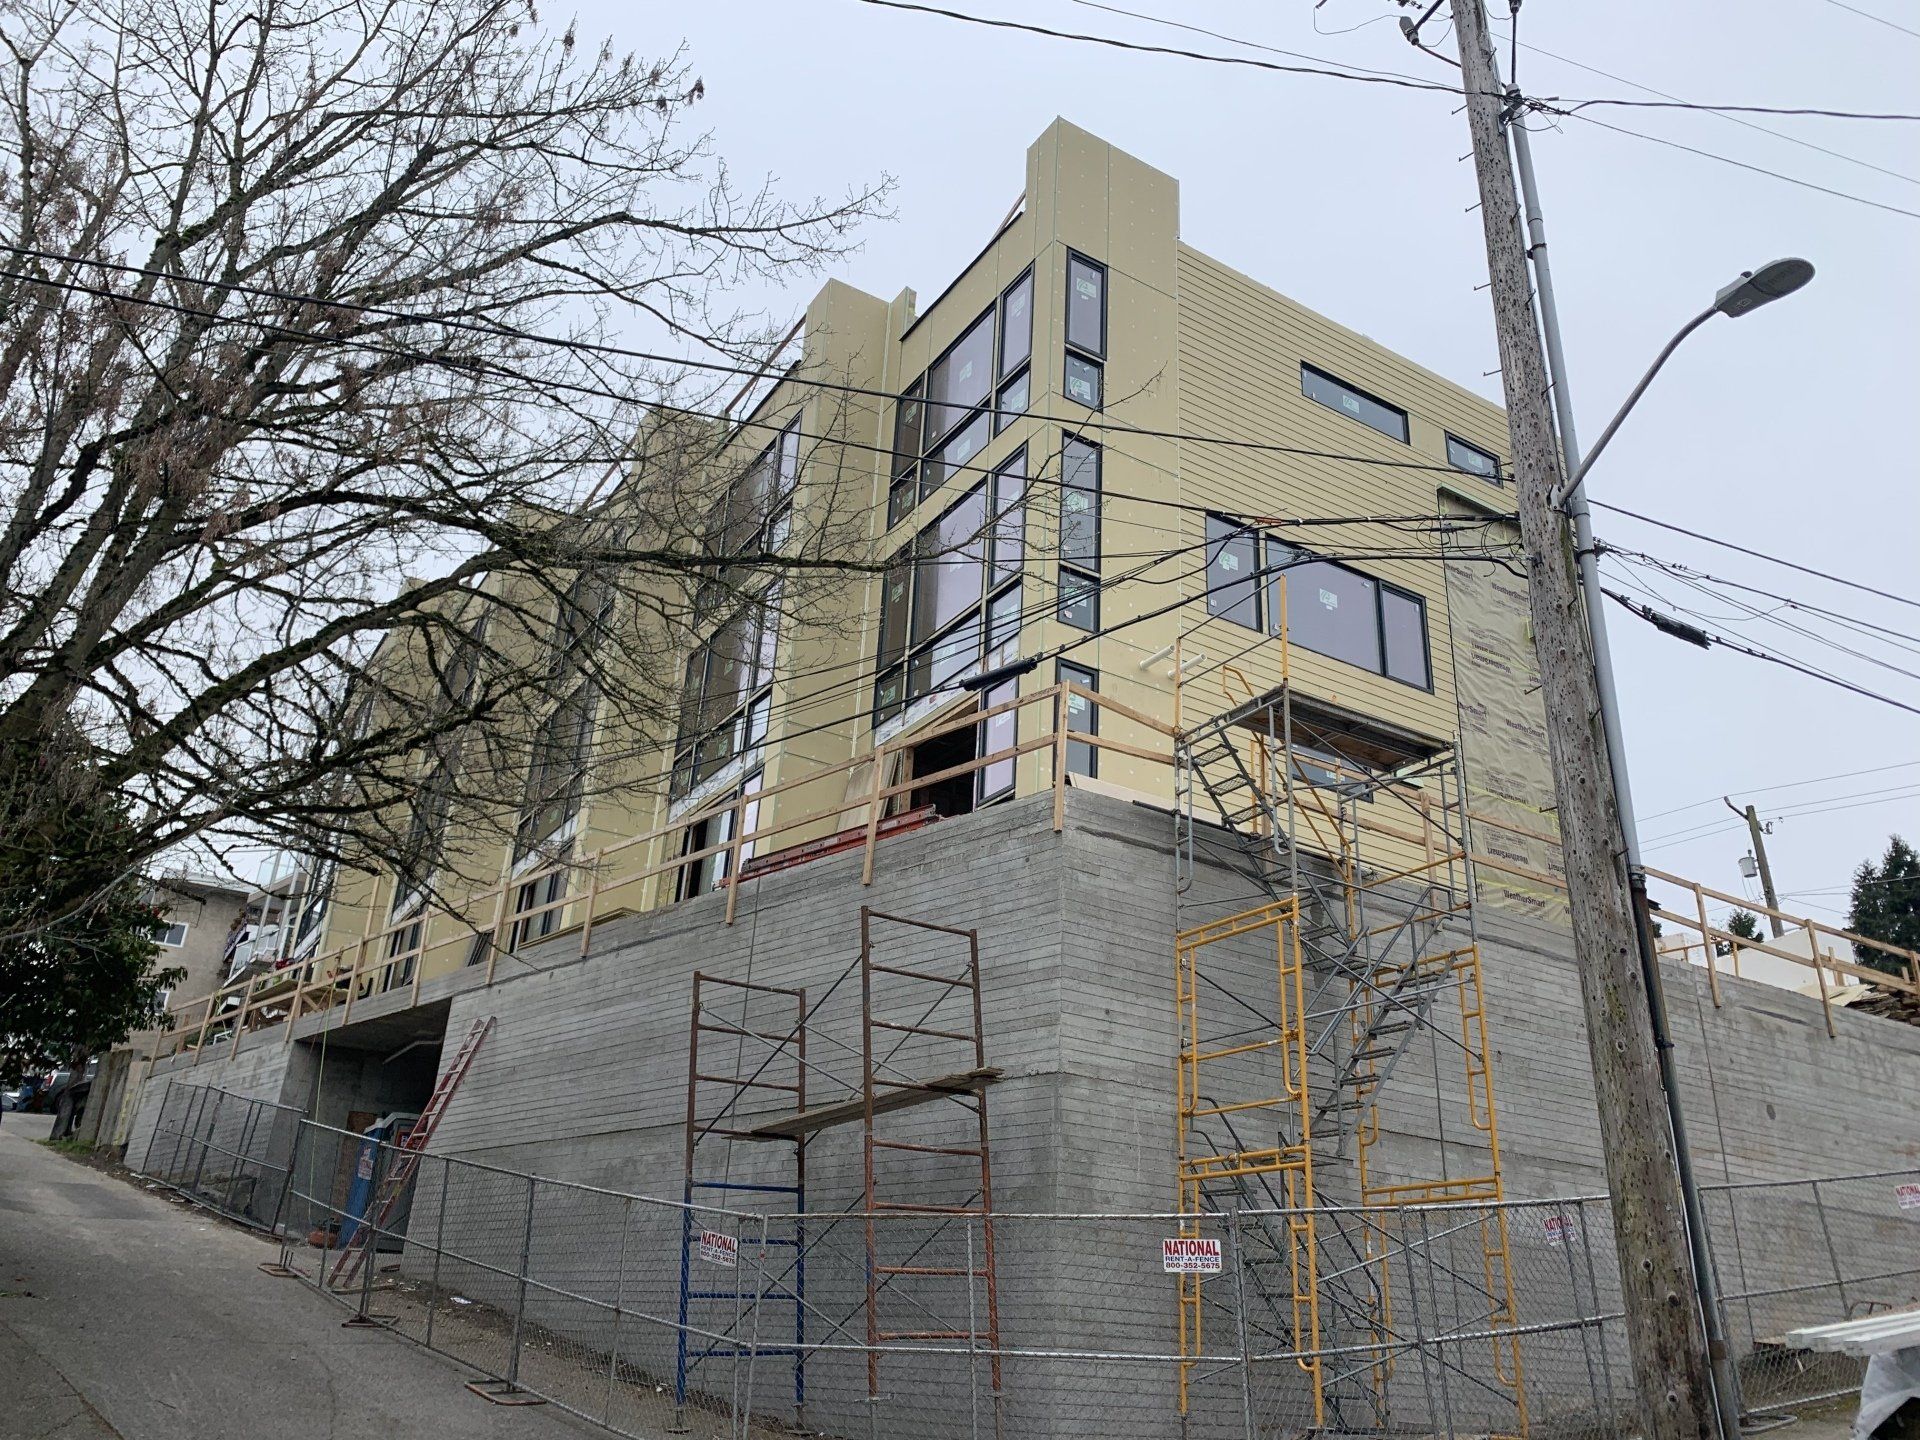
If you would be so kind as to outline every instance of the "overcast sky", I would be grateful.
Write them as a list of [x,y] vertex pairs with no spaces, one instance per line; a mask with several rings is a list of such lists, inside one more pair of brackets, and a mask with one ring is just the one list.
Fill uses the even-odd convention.
[[[896,219],[872,225],[838,277],[885,298],[907,285],[932,298],[980,248],[1023,186],[1024,148],[1059,114],[1179,179],[1186,241],[1464,385],[1500,399],[1481,238],[1464,120],[1446,95],[1135,54],[840,0],[725,1],[694,6],[589,6],[579,28],[650,56],[685,38],[719,150],[743,180],[769,175],[795,199],[893,174]],[[1920,124],[1602,108],[1595,118],[1916,214],[1896,214],[1572,119],[1540,128],[1535,141],[1581,434],[1590,442],[1667,337],[1739,271],[1779,255],[1805,255],[1820,271],[1807,291],[1743,320],[1715,320],[1682,348],[1593,473],[1594,497],[1919,599],[1920,464],[1911,432],[1920,388]],[[1749,658],[1686,647],[1617,610],[1614,631],[1637,804],[1650,862],[1739,894],[1744,828],[1716,797],[1750,797],[1775,823],[1769,854],[1787,905],[1837,923],[1851,870],[1897,831],[1920,844],[1920,717]],[[1521,18],[1518,81],[1534,96],[1653,98],[1643,86],[1698,102],[1920,112],[1920,38],[1823,0],[1766,0],[1741,10],[1629,0],[1603,6],[1532,0]],[[1216,3],[1116,0],[1259,45],[1452,83],[1454,69],[1408,47],[1385,0]],[[1818,641],[1644,571],[1631,576],[1711,618],[1708,626],[1920,706],[1920,680],[1832,649],[1830,639],[1920,673],[1920,640],[1857,632],[1788,610]],[[1920,612],[1600,511],[1601,538],[1913,637]],[[1068,0],[953,0],[948,8],[1186,48],[1298,62]],[[1912,0],[1857,0],[1891,22],[1920,32]],[[1426,32],[1451,54],[1452,33],[1438,21]],[[813,287],[782,300],[796,314]]]

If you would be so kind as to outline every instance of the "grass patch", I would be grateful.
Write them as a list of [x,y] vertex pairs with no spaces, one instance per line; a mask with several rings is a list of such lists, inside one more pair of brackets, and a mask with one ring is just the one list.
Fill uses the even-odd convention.
[[70,1139],[47,1139],[36,1142],[56,1152],[76,1158],[91,1156],[94,1147],[88,1142]]

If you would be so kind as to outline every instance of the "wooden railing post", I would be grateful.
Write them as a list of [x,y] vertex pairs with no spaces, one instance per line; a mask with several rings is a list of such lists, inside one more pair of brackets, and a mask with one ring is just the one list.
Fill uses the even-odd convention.
[[1706,964],[1709,972],[1710,993],[1717,1009],[1723,1005],[1718,985],[1714,951],[1715,942],[1710,932],[1704,895],[1696,884],[1694,891],[1702,941],[1705,951]]
[[1830,1038],[1838,1038],[1834,1023],[1826,968],[1818,944],[1818,937],[1812,920],[1804,919],[1799,922],[1805,927],[1813,964],[1819,984],[1821,1001],[1827,1030]]
[[748,797],[744,787],[737,796],[732,811],[731,838],[727,853],[728,859],[728,893],[725,911],[725,925],[732,926],[735,920],[738,896],[741,884],[740,871],[740,854],[743,842],[743,829],[745,809]]
[[1068,683],[1062,682],[1056,686],[1055,737],[1053,762],[1053,792],[1052,829],[1057,834],[1063,831],[1068,759]]
[[889,750],[885,744],[876,746],[873,759],[873,784],[869,798],[862,875],[862,886],[871,886],[874,874],[874,855],[878,829],[884,807]]
[[256,989],[259,977],[250,977],[242,994],[242,1003],[235,1016],[233,1041],[229,1051],[229,1059],[238,1054],[254,990]]
[[501,951],[503,941],[502,928],[506,924],[507,904],[513,865],[512,845],[509,841],[501,874],[489,944],[486,969],[483,984],[490,985],[494,977],[497,958]]

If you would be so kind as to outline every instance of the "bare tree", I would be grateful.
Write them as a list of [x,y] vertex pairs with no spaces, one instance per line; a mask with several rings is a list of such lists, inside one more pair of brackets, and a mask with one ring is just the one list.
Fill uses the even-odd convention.
[[[0,203],[0,755],[24,755],[68,725],[88,737],[101,785],[135,805],[134,864],[198,836],[240,837],[424,873],[438,863],[421,825],[457,802],[504,816],[577,687],[636,726],[671,718],[681,682],[675,650],[725,606],[758,597],[776,572],[804,577],[863,562],[801,516],[771,543],[762,529],[722,560],[710,537],[733,522],[724,477],[778,438],[773,415],[743,433],[706,417],[717,401],[617,337],[762,364],[778,347],[763,321],[725,308],[732,287],[820,267],[883,202],[885,184],[798,204],[736,185],[687,117],[704,88],[681,57],[643,61],[551,31],[522,0],[258,0],[0,0]],[[32,787],[0,780],[0,829],[32,833]]]

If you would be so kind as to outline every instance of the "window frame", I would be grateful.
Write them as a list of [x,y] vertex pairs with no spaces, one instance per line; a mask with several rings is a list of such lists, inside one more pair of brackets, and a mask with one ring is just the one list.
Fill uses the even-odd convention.
[[[1262,533],[1258,528],[1223,514],[1209,511],[1204,518],[1204,526],[1208,532],[1203,547],[1206,556],[1204,605],[1209,619],[1219,619],[1265,634],[1264,611],[1265,578],[1262,563]],[[1227,545],[1244,538],[1252,550],[1252,561],[1245,579],[1215,584],[1214,566],[1217,555],[1226,551]],[[1249,591],[1246,602],[1236,601],[1223,608],[1215,608],[1216,597],[1242,584]],[[1238,619],[1230,612],[1242,603],[1252,604],[1251,622]],[[1211,532],[1215,526],[1226,527],[1228,533],[1216,539]]]
[[[163,920],[155,923],[153,937],[156,944],[164,948],[173,949],[183,948],[191,927],[189,922],[172,920]],[[177,928],[179,935],[177,939],[167,939]]]
[[[1069,774],[1079,774],[1091,779],[1098,779],[1099,746],[1085,741],[1068,740],[1067,745],[1066,767]],[[1075,683],[1097,694],[1099,687],[1099,672],[1091,667],[1056,658],[1056,684]],[[1079,733],[1099,737],[1099,704],[1095,700],[1087,703],[1087,724],[1083,727],[1076,727],[1073,722],[1072,699],[1070,695],[1066,706],[1068,734]],[[1084,752],[1085,769],[1076,768],[1076,755]]]
[[[1373,590],[1373,629],[1379,662],[1377,668],[1325,651],[1288,636],[1287,643],[1328,659],[1427,693],[1435,693],[1431,633],[1426,596],[1268,533],[1263,532],[1262,592],[1266,613],[1264,629],[1269,636],[1278,638],[1279,608],[1266,599],[1272,588],[1293,566],[1281,568],[1272,553],[1277,549],[1302,557],[1301,563],[1322,565],[1368,582]],[[1388,658],[1385,596],[1390,595],[1412,603],[1418,611],[1423,646],[1424,684],[1392,672]]]
[[[1067,431],[1062,439],[1061,460],[1058,560],[1055,615],[1059,622],[1092,634],[1099,631],[1104,458],[1102,446]],[[1068,495],[1084,491],[1090,494],[1092,554],[1090,559],[1066,556],[1067,512]],[[1068,449],[1071,445],[1081,447],[1092,455],[1092,487],[1071,483],[1068,479]],[[1067,597],[1069,580],[1087,587],[1084,597],[1090,605],[1090,624],[1067,618],[1069,608],[1078,605],[1083,597],[1077,593],[1071,602]]]
[[[1447,462],[1453,470],[1470,475],[1496,485],[1504,485],[1506,481],[1505,466],[1498,455],[1449,431],[1444,431],[1444,438]],[[1490,473],[1459,464],[1454,457],[1454,450],[1456,446],[1486,459],[1493,466]]]
[[[1027,471],[1028,447],[1020,446],[948,504],[895,553],[882,577],[882,587],[897,585],[900,572],[906,575],[904,610],[895,617],[889,593],[883,588],[878,630],[870,720],[876,731],[925,696],[950,688],[955,680],[986,667],[1002,648],[1017,644],[1019,632],[1017,601],[1012,633],[996,642],[992,622],[995,607],[1008,596],[1021,593],[1029,548],[1026,533],[1026,509],[1031,479]],[[980,501],[981,525],[948,555],[954,556],[977,542],[978,592],[937,627],[920,635],[919,611],[923,601],[921,564],[931,540],[951,515],[976,501]],[[974,634],[972,657],[934,680],[936,666],[951,662],[953,647],[971,627]],[[1002,508],[998,500],[1008,490],[1015,497]],[[1003,546],[1015,552],[1011,558],[1003,554]],[[897,692],[889,696],[889,687],[897,683]]]
[[[1063,354],[1062,363],[1062,397],[1095,412],[1102,411],[1104,404],[1104,367],[1110,335],[1110,271],[1108,266],[1070,247],[1066,252],[1065,275],[1065,300],[1062,317]],[[1073,290],[1076,265],[1085,267],[1097,274],[1099,291],[1098,314],[1098,345],[1089,345],[1072,335]],[[1072,368],[1076,363],[1091,374],[1092,401],[1076,397],[1069,387]]]
[[[586,772],[589,766],[598,708],[598,689],[590,680],[583,680],[562,696],[546,714],[534,739],[515,832],[514,860],[527,858],[566,833],[570,823],[577,819],[584,794]],[[576,707],[579,731],[569,755],[559,757],[558,738],[552,729],[570,707]],[[533,823],[551,808],[558,807],[554,823],[542,829]]]
[[[1303,397],[1324,408],[1362,425],[1387,438],[1402,444],[1410,444],[1410,417],[1408,411],[1308,361],[1302,360],[1300,384]],[[1369,403],[1398,416],[1400,433],[1396,434],[1315,395],[1307,387],[1307,378],[1310,374]]]
[[[747,598],[716,623],[703,641],[688,652],[684,663],[680,713],[672,755],[669,780],[669,803],[679,802],[741,755],[748,754],[764,742],[771,724],[771,697],[779,663],[783,584],[777,578],[756,596]],[[714,677],[715,644],[735,621],[746,621],[740,653],[743,668],[733,702],[724,713],[709,714],[707,687]],[[692,696],[691,674],[695,660],[700,660],[699,697]]]

